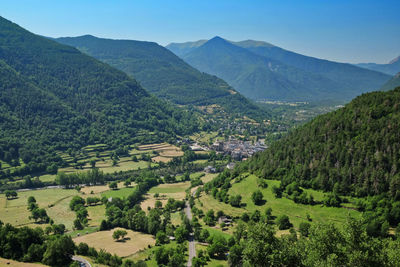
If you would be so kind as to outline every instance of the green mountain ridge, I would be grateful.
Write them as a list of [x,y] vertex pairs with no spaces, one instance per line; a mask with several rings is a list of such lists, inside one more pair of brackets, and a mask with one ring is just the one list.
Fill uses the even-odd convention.
[[[233,42],[225,40],[219,37],[215,37],[204,44],[181,48],[188,50],[182,57],[188,63],[202,71],[221,77],[247,97],[254,99],[261,99],[295,101],[313,101],[329,100],[343,103],[362,93],[378,89],[391,77],[385,74],[360,68],[349,64],[333,62],[305,56],[282,49],[266,42],[249,40],[240,42]],[[174,52],[179,53],[174,46],[168,45],[167,48]]]
[[265,42],[248,40],[247,41],[237,42],[233,43],[261,56],[273,59],[293,67],[322,76],[338,84],[337,90],[341,94],[346,93],[351,96],[351,99],[362,93],[370,91],[378,90],[384,82],[391,78],[386,74],[381,73],[374,70],[368,70],[349,64],[330,61],[303,55],[283,49]]
[[263,152],[256,155],[244,163],[243,168],[265,178],[279,179],[286,185],[296,181],[302,186],[345,194],[351,194],[356,196],[377,195],[388,192],[390,196],[396,199],[400,199],[400,178],[398,170],[400,169],[400,133],[399,129],[400,121],[400,87],[391,91],[385,92],[374,92],[361,95],[353,100],[343,108],[327,114],[319,116],[303,126],[296,129]]
[[134,80],[124,73],[80,52],[76,49],[33,34],[0,16],[0,65],[1,77],[0,106],[1,110],[0,159],[10,163],[18,164],[21,157],[26,165],[26,172],[42,170],[51,163],[63,164],[61,158],[54,153],[59,150],[78,149],[88,144],[105,143],[114,148],[120,146],[137,142],[151,142],[175,138],[176,134],[182,135],[190,133],[198,126],[192,114],[151,96]]
[[60,38],[56,39],[58,42],[76,47],[83,52],[125,72],[138,80],[145,89],[159,97],[181,105],[194,105],[199,106],[206,105],[219,104],[227,113],[238,113],[246,115],[253,118],[264,118],[268,115],[262,111],[257,107],[238,93],[225,82],[217,77],[200,72],[185,62],[167,49],[152,42],[148,42],[129,40],[116,40],[99,38],[88,35],[85,36]]

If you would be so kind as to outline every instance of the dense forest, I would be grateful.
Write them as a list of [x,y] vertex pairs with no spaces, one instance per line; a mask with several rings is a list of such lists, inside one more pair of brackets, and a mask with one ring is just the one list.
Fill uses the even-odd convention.
[[155,43],[151,42],[128,40],[116,40],[100,38],[88,35],[87,36],[59,38],[55,40],[61,43],[73,46],[87,54],[125,72],[135,78],[145,89],[159,97],[181,105],[194,105],[198,106],[218,104],[229,114],[236,115],[245,115],[255,119],[265,119],[267,114],[237,92],[223,80],[215,76],[203,73],[192,67],[167,49]]
[[0,18],[0,111],[0,159],[14,166],[19,166],[21,158],[25,165],[26,173],[45,170],[50,164],[63,165],[62,160],[54,152],[69,148],[78,149],[88,144],[105,143],[112,147],[137,142],[151,142],[163,140],[175,140],[175,135],[185,135],[197,130],[199,125],[193,112],[181,109],[150,95],[133,79],[121,72],[80,52],[76,49],[33,34],[5,19]]
[[302,186],[358,196],[376,195],[389,192],[390,196],[398,200],[400,199],[400,178],[399,174],[400,164],[400,129],[400,88],[387,92],[374,92],[362,95],[358,97],[341,109],[318,117],[305,125],[296,129],[265,151],[256,155],[241,167],[244,168],[262,177],[282,180],[285,185],[295,181]]

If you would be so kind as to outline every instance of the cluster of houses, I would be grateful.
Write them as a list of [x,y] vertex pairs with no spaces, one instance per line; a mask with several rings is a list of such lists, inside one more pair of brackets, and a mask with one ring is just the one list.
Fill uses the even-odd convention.
[[244,141],[235,139],[231,139],[227,141],[217,141],[212,145],[212,149],[218,152],[231,155],[231,157],[235,160],[243,160],[248,158],[252,156],[254,153],[265,150],[267,148],[264,143],[265,142],[260,141],[253,143],[250,141]]

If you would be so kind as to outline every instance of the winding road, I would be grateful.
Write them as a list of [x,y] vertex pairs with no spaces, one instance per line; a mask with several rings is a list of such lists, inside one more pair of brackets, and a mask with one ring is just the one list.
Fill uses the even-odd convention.
[[73,255],[72,260],[77,262],[79,263],[81,267],[92,267],[90,263],[85,259],[81,257],[77,256],[74,256]]
[[[187,264],[188,267],[191,267],[192,265],[192,261],[193,257],[196,257],[196,252],[195,245],[194,234],[192,233],[191,232],[188,239],[189,243],[189,256]],[[191,222],[192,219],[192,214],[190,205],[188,200],[186,200],[185,213],[187,217]],[[196,192],[196,189],[192,194],[192,196],[194,196]]]

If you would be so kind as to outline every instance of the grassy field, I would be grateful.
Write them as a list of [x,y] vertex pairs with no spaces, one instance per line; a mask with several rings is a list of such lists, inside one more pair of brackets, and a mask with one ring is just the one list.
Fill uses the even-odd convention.
[[8,259],[0,258],[0,267],[6,267],[4,266],[15,267],[41,267],[48,266],[38,263],[28,263],[20,262]]
[[[158,165],[154,163],[150,163],[146,161],[141,161],[135,162],[133,161],[129,158],[121,158],[121,162],[120,160],[117,165],[113,166],[113,162],[110,160],[100,161],[96,163],[96,167],[98,168],[105,173],[112,173],[122,171],[135,170],[148,168],[149,164],[153,167]],[[60,172],[70,173],[87,171],[91,169],[91,166],[87,163],[88,164],[84,165],[82,169],[76,169],[73,167],[68,167],[59,169]]]
[[105,213],[105,206],[103,205],[98,205],[94,206],[91,206],[87,207],[88,212],[89,216],[88,219],[89,227],[96,227],[100,226],[102,220],[106,218]]
[[[25,225],[34,226],[44,226],[42,225],[34,224],[33,221],[29,220],[30,213],[27,209],[27,198],[30,196],[34,196],[40,208],[45,208],[49,216],[57,223],[64,223],[67,227],[68,222],[72,222],[71,217],[74,218],[75,216],[67,207],[72,196],[80,194],[76,190],[54,189],[45,189],[41,190],[34,190],[22,192],[18,192],[18,199],[7,200],[3,194],[0,195],[0,218],[5,223],[10,223],[15,226],[21,226]],[[54,206],[49,208],[49,204]]]
[[[0,218],[5,223],[9,223],[15,226],[45,227],[49,224],[36,224],[33,220],[29,220],[30,212],[27,208],[27,200],[29,196],[34,196],[40,208],[44,208],[51,219],[53,219],[56,224],[65,224],[67,231],[72,230],[74,220],[76,216],[74,212],[69,209],[69,204],[72,197],[78,195],[84,198],[91,196],[101,197],[100,192],[104,192],[106,195],[109,191],[113,196],[125,197],[135,188],[123,188],[119,190],[112,191],[106,186],[93,186],[81,189],[82,193],[72,189],[47,189],[18,192],[18,199],[7,200],[4,194],[0,194]],[[96,206],[88,206],[87,208],[89,215],[89,227],[98,227],[103,219],[105,218],[105,205],[98,205]],[[95,194],[89,194],[92,190]],[[122,187],[122,182],[118,184]]]
[[[183,182],[170,184],[161,184],[155,187],[151,188],[147,194],[144,195],[145,199],[141,204],[141,208],[146,211],[148,207],[154,208],[156,200],[160,200],[162,203],[164,207],[167,202],[169,198],[172,198],[178,200],[183,200],[186,196],[185,190],[189,188],[190,187],[190,183],[188,180],[187,182]],[[160,196],[157,198],[153,197],[157,192]]]
[[135,232],[130,230],[126,230],[128,233],[124,241],[114,241],[112,235],[114,231],[122,228],[116,228],[108,231],[101,231],[78,237],[73,239],[76,244],[78,244],[82,242],[86,243],[90,246],[95,248],[99,250],[102,249],[112,254],[115,254],[121,257],[126,257],[135,253],[148,247],[148,245],[155,246],[155,238],[151,235]]
[[157,186],[150,189],[149,192],[150,193],[157,193],[161,194],[172,193],[184,193],[186,189],[187,189],[190,187],[190,183],[188,180],[187,182],[183,182],[170,184],[161,184]]
[[[152,255],[157,248],[160,248],[157,246],[153,246],[153,247],[141,250],[134,254],[127,257],[126,259],[130,259],[136,262],[140,260],[141,260],[145,261],[147,266],[150,267],[156,267],[158,266],[154,256],[152,256]],[[176,241],[173,241],[168,244],[163,245],[164,247],[169,248],[175,248],[177,245]],[[187,253],[185,256],[185,257],[187,261]]]
[[[242,213],[247,211],[251,213],[257,209],[263,213],[267,208],[271,207],[273,216],[277,216],[285,214],[288,215],[295,228],[298,228],[300,222],[305,221],[308,213],[314,222],[330,222],[340,224],[345,223],[347,216],[358,217],[362,214],[352,209],[329,207],[318,205],[313,206],[294,203],[293,201],[283,197],[284,198],[277,199],[273,194],[271,189],[273,185],[279,185],[279,181],[268,180],[268,188],[264,189],[260,188],[267,202],[261,206],[256,206],[251,199],[251,195],[257,188],[257,177],[251,175],[239,183],[234,183],[229,190],[229,194],[232,195],[240,194],[242,197],[242,202],[247,206],[240,208],[236,208],[224,203],[215,200],[212,196],[203,194],[200,198],[202,205],[196,205],[201,208],[206,212],[211,209],[215,211],[221,210],[232,216],[240,216]],[[315,200],[319,200],[323,198],[323,193],[313,190],[306,190],[314,195]],[[197,200],[196,204],[200,204]]]
[[55,181],[56,175],[52,174],[44,174],[46,175],[39,176],[40,181],[45,182],[51,182]]
[[132,187],[128,187],[122,188],[115,190],[109,190],[102,193],[101,194],[102,196],[106,196],[107,198],[112,197],[126,198],[127,197],[135,190],[135,187],[133,185]]

